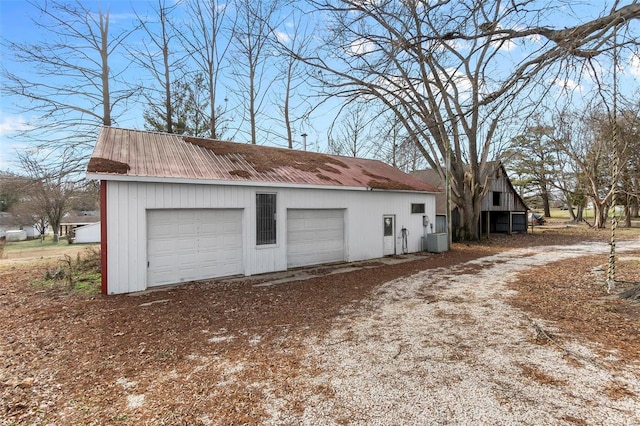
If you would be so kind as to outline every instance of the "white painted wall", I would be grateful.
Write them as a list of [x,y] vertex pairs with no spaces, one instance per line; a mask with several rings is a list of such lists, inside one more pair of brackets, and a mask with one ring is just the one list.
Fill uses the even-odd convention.
[[75,233],[75,243],[95,243],[100,242],[101,236],[101,231],[99,222],[87,225],[76,228]]
[[[243,209],[243,227],[244,275],[250,275],[285,270],[287,266],[286,249],[286,213],[288,208],[307,209],[345,209],[346,252],[348,262],[383,257],[383,215],[392,214],[396,216],[396,253],[401,253],[400,229],[404,226],[408,231],[408,253],[422,250],[423,224],[423,214],[411,214],[411,203],[425,203],[425,215],[435,219],[435,195],[422,193],[288,187],[284,188],[272,187],[245,186],[107,181],[107,274],[109,294],[132,292],[146,290],[147,240],[146,209],[200,208],[232,208]],[[255,195],[259,192],[277,193],[277,244],[268,246],[256,246]]]
[[30,238],[35,238],[40,237],[40,232],[34,227],[36,226],[23,226],[23,228],[21,228],[27,232],[27,237]]

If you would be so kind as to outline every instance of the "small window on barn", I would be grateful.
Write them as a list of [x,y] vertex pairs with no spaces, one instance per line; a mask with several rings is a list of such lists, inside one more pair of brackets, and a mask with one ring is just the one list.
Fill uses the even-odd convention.
[[494,191],[493,194],[493,206],[500,206],[501,204],[501,192]]
[[256,195],[256,244],[259,245],[276,244],[276,194],[270,193],[260,193]]
[[425,205],[423,202],[422,204],[418,203],[412,203],[411,206],[411,213],[425,213]]

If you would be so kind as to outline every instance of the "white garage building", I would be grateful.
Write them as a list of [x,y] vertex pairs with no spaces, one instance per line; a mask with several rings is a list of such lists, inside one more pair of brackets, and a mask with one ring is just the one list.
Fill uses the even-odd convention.
[[225,276],[258,274],[323,263],[357,261],[422,250],[426,224],[435,217],[435,198],[436,188],[379,161],[188,137],[177,135],[104,127],[99,137],[88,167],[87,177],[101,180],[101,238],[103,262],[102,291],[106,294],[129,293],[164,285]]

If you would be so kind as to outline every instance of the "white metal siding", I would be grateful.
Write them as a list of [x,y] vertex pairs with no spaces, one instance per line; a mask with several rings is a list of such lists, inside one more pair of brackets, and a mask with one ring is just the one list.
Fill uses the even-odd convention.
[[341,261],[345,260],[344,210],[338,209],[319,209],[315,210],[289,209],[287,213],[287,267],[296,267]]
[[[242,209],[242,246],[244,274],[248,275],[287,270],[287,233],[286,218],[288,209],[338,209],[344,211],[344,225],[345,243],[344,261],[355,261],[383,257],[383,229],[382,216],[386,214],[395,215],[397,230],[404,226],[408,231],[408,252],[421,251],[424,232],[423,214],[411,214],[411,203],[425,203],[425,215],[433,220],[435,216],[435,198],[433,194],[378,191],[364,191],[244,186],[206,185],[151,182],[131,182],[109,181],[107,185],[107,274],[109,294],[141,291],[147,289],[147,210],[160,209]],[[267,246],[256,246],[255,192],[277,192],[277,244]],[[401,241],[396,238],[396,252],[401,252]]]
[[147,283],[148,287],[239,274],[243,272],[242,233],[242,221],[241,210],[221,209],[170,209],[168,210],[149,210],[147,214],[148,234],[148,260]]

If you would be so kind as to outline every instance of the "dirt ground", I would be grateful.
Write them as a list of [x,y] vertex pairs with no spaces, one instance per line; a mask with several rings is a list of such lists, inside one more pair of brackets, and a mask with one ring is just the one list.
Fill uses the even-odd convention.
[[[451,253],[424,254],[411,261],[389,265],[373,260],[350,272],[331,274],[335,267],[313,268],[318,277],[269,286],[269,276],[201,282],[138,295],[87,295],[31,285],[42,276],[47,261],[0,265],[0,424],[389,424],[383,412],[400,413],[403,424],[447,424],[479,421],[494,424],[633,424],[640,416],[627,408],[640,406],[640,361],[640,306],[607,293],[601,277],[606,273],[607,252],[597,251],[554,256],[554,246],[596,241],[605,248],[608,232],[560,226],[535,229],[533,235],[496,236],[480,244],[455,244]],[[442,411],[450,397],[452,406],[473,405],[463,371],[493,366],[498,359],[515,369],[497,368],[491,390],[495,397],[475,411]],[[601,383],[598,396],[580,395],[580,386],[590,389],[588,380],[576,382],[571,374],[550,369],[533,355],[564,362],[582,376],[591,371],[593,383]],[[619,255],[617,279],[626,282],[640,282],[640,250],[629,250]],[[556,398],[579,408],[557,408],[545,417],[530,418],[525,413]],[[497,283],[486,286],[454,281],[462,276]],[[439,356],[418,355],[427,348],[426,336],[434,336],[429,350],[445,351]],[[406,407],[413,399],[433,403],[419,411]],[[506,344],[486,336],[507,336],[501,329],[515,329]],[[620,244],[638,237],[619,232]],[[412,314],[425,315],[418,324],[409,321]],[[534,258],[539,260],[519,269],[518,264]],[[389,386],[378,393],[375,382]],[[513,266],[508,270],[495,269],[503,263]],[[400,389],[401,383],[414,385],[413,389]],[[477,336],[464,341],[453,336]],[[424,371],[416,376],[416,361]],[[516,403],[519,394],[529,395]]]

